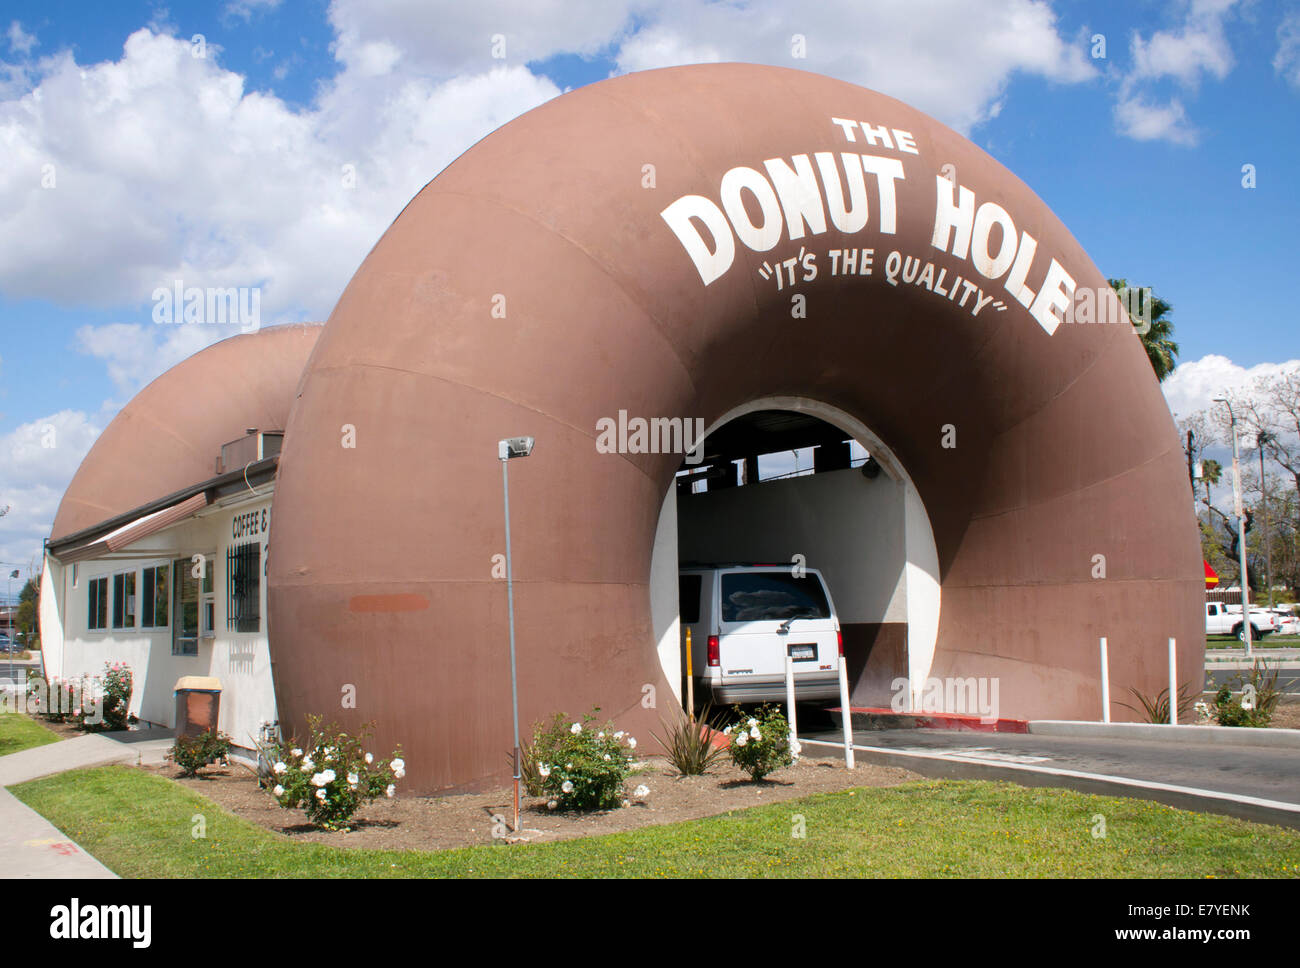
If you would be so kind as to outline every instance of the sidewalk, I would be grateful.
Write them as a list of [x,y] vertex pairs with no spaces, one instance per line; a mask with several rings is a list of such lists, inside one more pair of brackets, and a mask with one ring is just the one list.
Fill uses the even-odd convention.
[[153,730],[91,734],[26,750],[0,757],[0,878],[112,878],[116,876],[41,816],[17,799],[6,787],[64,771],[118,763],[160,763],[172,743],[171,730]]

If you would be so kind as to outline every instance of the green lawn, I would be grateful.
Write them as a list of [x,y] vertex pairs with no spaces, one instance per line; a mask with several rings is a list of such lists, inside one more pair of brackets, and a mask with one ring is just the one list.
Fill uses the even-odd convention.
[[60,737],[27,716],[16,713],[0,713],[0,756],[59,741]]
[[[1063,877],[1067,876],[1300,877],[1300,832],[1177,810],[1153,803],[986,782],[929,781],[821,795],[706,819],[587,839],[540,845],[492,845],[440,852],[382,852],[297,843],[228,814],[211,801],[171,781],[125,767],[107,767],[43,778],[10,789],[118,874],[127,877],[436,877],[440,876],[653,877],[694,876],[901,877]],[[791,837],[794,814],[803,814],[806,837]],[[206,839],[191,836],[198,814],[206,819]],[[1105,817],[1106,837],[1094,838],[1098,814]]]

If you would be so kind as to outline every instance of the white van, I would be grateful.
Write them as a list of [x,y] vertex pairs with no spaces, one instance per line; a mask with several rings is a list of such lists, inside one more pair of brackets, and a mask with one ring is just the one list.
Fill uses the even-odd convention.
[[687,668],[685,650],[687,628],[691,633],[696,702],[710,701],[717,705],[785,700],[785,655],[793,657],[797,700],[839,699],[838,666],[843,640],[831,597],[819,570],[804,567],[796,577],[791,565],[686,565],[679,571],[679,603],[682,634],[683,678]]

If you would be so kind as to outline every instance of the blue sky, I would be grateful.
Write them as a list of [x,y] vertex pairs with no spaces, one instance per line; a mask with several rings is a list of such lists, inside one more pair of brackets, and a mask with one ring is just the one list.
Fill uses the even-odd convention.
[[[1291,299],[1300,219],[1300,2],[1185,0],[1112,3],[922,0],[907,4],[828,0],[809,9],[781,0],[711,3],[687,0],[544,0],[458,4],[409,0],[239,0],[226,3],[61,3],[8,0],[0,14],[0,207],[7,229],[0,237],[0,508],[0,560],[26,566],[47,533],[63,488],[98,432],[138,387],[211,339],[237,331],[152,325],[150,292],[181,276],[200,285],[263,287],[263,324],[325,318],[355,266],[412,194],[480,136],[551,97],[620,72],[705,60],[744,60],[793,66],[836,76],[897,96],[965,133],[1028,183],[1061,217],[1104,273],[1149,286],[1172,304],[1183,366],[1165,388],[1176,414],[1204,407],[1217,394],[1300,359],[1300,322]],[[797,32],[807,37],[807,58],[792,61],[788,40]],[[35,443],[48,425],[60,430],[54,453]],[[356,169],[356,187],[339,188],[344,165]],[[1254,165],[1256,188],[1243,188],[1242,165]],[[505,37],[506,57],[490,56],[495,34]]]

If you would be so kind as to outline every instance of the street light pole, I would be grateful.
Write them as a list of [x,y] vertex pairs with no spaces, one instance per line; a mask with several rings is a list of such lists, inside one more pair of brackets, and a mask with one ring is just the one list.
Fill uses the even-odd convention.
[[516,834],[519,830],[521,758],[519,727],[515,627],[513,607],[513,593],[507,465],[511,458],[526,457],[532,452],[534,437],[516,437],[502,440],[498,444],[498,457],[501,462],[503,477],[503,483],[508,610],[513,727],[513,829]]
[[1261,496],[1261,510],[1263,521],[1265,548],[1265,573],[1270,609],[1274,608],[1273,584],[1271,574],[1271,542],[1267,512],[1267,503],[1265,483],[1264,454],[1264,446],[1272,440],[1272,435],[1267,431],[1261,430],[1257,438],[1257,446],[1259,453],[1261,476],[1260,482]]
[[1239,447],[1236,417],[1229,400],[1217,397],[1214,401],[1222,403],[1229,409],[1233,448],[1233,469],[1234,507],[1238,520],[1238,534],[1240,578],[1243,617],[1242,632],[1246,655],[1253,657],[1252,628],[1249,612],[1249,600],[1245,528],[1240,478]]

